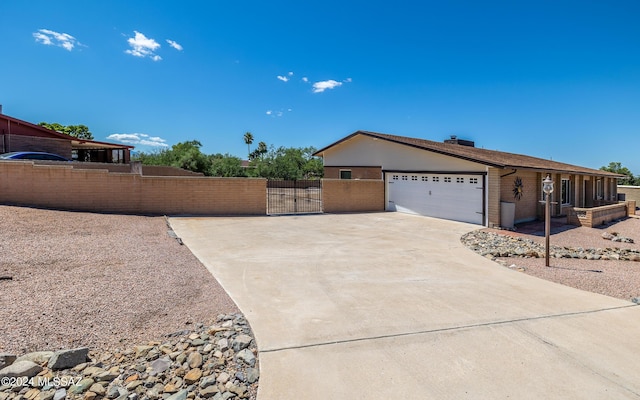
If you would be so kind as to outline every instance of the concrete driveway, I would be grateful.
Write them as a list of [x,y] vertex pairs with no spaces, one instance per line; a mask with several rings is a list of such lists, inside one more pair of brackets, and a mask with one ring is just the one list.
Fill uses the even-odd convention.
[[479,226],[397,213],[368,214],[214,218],[170,218],[170,223],[176,233],[227,290],[251,323],[259,347],[261,374],[258,399],[505,399],[640,399],[640,308],[629,302],[585,292],[534,278],[502,267],[466,249],[458,238]]

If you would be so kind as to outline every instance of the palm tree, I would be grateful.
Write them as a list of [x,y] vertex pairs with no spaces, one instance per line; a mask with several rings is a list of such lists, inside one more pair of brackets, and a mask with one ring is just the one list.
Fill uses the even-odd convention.
[[250,152],[251,154],[250,146],[253,142],[253,136],[250,132],[246,132],[244,135],[244,140],[246,145],[247,143],[248,147],[248,153],[250,156]]
[[261,158],[262,160],[262,158],[267,152],[268,151],[266,143],[261,141],[261,142],[258,143],[257,151]]

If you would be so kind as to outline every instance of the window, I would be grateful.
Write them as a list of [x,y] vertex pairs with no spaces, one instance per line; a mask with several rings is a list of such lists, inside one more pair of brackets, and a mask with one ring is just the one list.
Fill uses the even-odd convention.
[[602,180],[600,179],[599,178],[596,182],[596,195],[598,200],[602,200],[604,198]]
[[464,183],[464,178],[461,177],[457,177],[456,180],[457,183]]
[[561,200],[563,205],[566,205],[571,203],[571,183],[569,179],[563,178],[561,181]]
[[426,176],[422,176],[421,179],[423,182],[427,182],[428,181],[428,177]]
[[435,176],[432,178],[433,183],[434,182],[439,182],[439,177]]
[[450,177],[444,177],[444,182],[446,183],[450,183],[452,182],[452,178]]
[[340,179],[351,179],[352,177],[352,171],[350,170],[340,170]]
[[403,181],[409,180],[408,179],[407,175],[403,175],[402,178]]
[[414,176],[411,177],[412,182],[413,181],[417,181],[418,179],[418,177],[414,175]]
[[392,178],[394,180],[398,180],[399,178],[399,176],[397,175],[393,175]]
[[469,183],[472,184],[478,184],[478,178],[470,178]]

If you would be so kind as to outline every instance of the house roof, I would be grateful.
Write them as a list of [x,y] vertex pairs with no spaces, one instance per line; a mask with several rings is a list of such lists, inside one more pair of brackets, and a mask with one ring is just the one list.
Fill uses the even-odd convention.
[[48,137],[69,140],[72,142],[72,148],[77,149],[132,149],[135,147],[130,145],[102,142],[93,140],[81,139],[55,131],[51,129],[6,115],[0,113],[0,118],[4,119],[14,124],[26,126],[43,134]]
[[485,149],[457,144],[438,142],[423,139],[406,137],[366,131],[358,131],[317,151],[314,155],[322,157],[324,152],[333,147],[345,142],[358,135],[366,136],[412,147],[486,165],[492,167],[508,169],[526,169],[561,172],[614,177],[624,177],[622,175],[606,171],[593,169],[524,155]]

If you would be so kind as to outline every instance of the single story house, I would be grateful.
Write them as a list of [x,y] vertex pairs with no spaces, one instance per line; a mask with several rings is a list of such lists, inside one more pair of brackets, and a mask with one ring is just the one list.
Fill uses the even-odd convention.
[[575,207],[592,207],[617,203],[617,179],[620,175],[605,171],[587,168],[529,156],[477,148],[473,142],[452,137],[442,142],[364,131],[358,131],[318,151],[314,155],[324,158],[324,177],[328,179],[382,179],[385,183],[385,209],[460,221],[492,227],[502,226],[508,218],[517,223],[544,218],[542,182],[548,173],[554,182],[552,216],[568,215]]
[[108,163],[129,163],[131,150],[133,146],[80,139],[67,135],[3,114],[0,107],[0,154],[19,151],[33,151],[53,153],[69,159],[81,161]]

